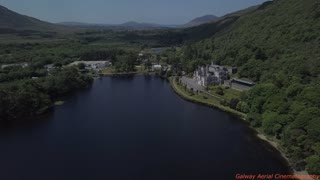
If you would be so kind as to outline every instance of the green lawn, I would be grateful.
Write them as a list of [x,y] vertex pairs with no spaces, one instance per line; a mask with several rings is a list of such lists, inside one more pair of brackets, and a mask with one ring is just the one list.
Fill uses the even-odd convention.
[[[233,98],[240,99],[241,93],[242,92],[229,88],[224,87],[226,86],[210,86],[209,89],[209,93],[216,95],[228,101],[229,101]],[[224,95],[220,95],[216,93],[216,92],[218,88],[222,88],[223,89]]]
[[136,66],[135,68],[137,73],[147,73],[148,72],[146,68],[145,70],[145,68],[142,64],[141,66]]
[[110,68],[107,68],[101,71],[100,73],[104,75],[111,75],[115,73],[115,69],[112,67],[108,67]]

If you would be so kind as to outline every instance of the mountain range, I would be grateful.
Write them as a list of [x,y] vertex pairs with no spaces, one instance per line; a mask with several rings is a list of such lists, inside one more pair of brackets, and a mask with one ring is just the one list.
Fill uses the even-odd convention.
[[192,20],[187,23],[180,25],[164,25],[152,23],[141,23],[133,21],[131,21],[121,24],[94,24],[90,23],[74,22],[62,22],[57,24],[59,24],[67,26],[89,27],[91,26],[110,27],[119,27],[131,29],[137,29],[135,30],[144,29],[152,29],[171,28],[187,28],[196,26],[212,22],[220,18],[214,15],[206,15],[204,16],[198,17]]
[[113,29],[118,29],[141,30],[150,30],[154,29],[175,28],[185,28],[192,27],[211,22],[219,18],[213,15],[207,15],[200,17],[196,18],[185,24],[179,25],[163,25],[152,23],[142,23],[131,21],[121,24],[96,24],[92,23],[72,22],[67,22],[55,23],[57,24],[47,22],[28,16],[20,14],[10,10],[5,7],[0,5],[0,28],[2,31],[7,30],[13,30],[17,31],[22,30],[45,31],[57,31],[55,32],[70,30],[70,27],[80,27],[84,28],[95,27],[101,27]]
[[121,24],[99,24],[91,23],[73,22],[62,22],[57,24],[61,25],[75,27],[89,28],[96,27],[100,27],[112,29],[116,30],[119,29],[139,30],[149,30],[158,29],[169,28],[169,26],[156,24],[150,23],[141,23],[133,21],[131,21]]

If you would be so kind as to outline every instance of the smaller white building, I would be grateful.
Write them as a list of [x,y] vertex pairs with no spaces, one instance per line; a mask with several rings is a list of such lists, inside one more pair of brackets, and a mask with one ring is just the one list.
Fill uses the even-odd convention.
[[43,67],[48,71],[46,72],[50,72],[56,69],[55,65],[53,64],[48,64]]
[[162,71],[162,65],[156,64],[157,65],[152,65],[152,71]]
[[5,69],[3,68],[18,66],[24,68],[28,67],[30,65],[27,63],[17,63],[15,64],[9,64],[1,65],[1,69]]

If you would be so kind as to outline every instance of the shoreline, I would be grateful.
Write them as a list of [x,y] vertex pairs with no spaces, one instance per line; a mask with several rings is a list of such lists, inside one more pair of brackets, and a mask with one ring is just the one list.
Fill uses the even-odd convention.
[[209,106],[210,107],[217,108],[217,109],[225,112],[230,113],[235,116],[243,120],[246,120],[246,114],[240,112],[235,110],[228,107],[224,107],[224,106],[211,103],[197,100],[196,99],[191,97],[187,95],[178,88],[180,87],[176,87],[176,83],[173,81],[176,81],[171,79],[173,78],[167,78],[169,79],[169,83],[172,88],[176,94],[177,94],[182,98],[190,102],[197,103],[203,105]]
[[127,73],[100,73],[98,78],[100,77],[113,76],[111,77],[122,76],[126,76],[141,75],[155,75],[155,73],[145,72],[131,72]]
[[127,73],[99,73],[99,76],[118,76],[129,75],[142,74],[141,72],[129,72]]
[[[287,157],[287,156],[279,146],[279,144],[275,141],[270,139],[265,135],[261,132],[254,128],[250,126],[250,128],[251,128],[257,132],[257,136],[258,138],[267,142],[277,150],[279,151],[281,155],[287,162],[289,166],[289,168],[291,168],[293,172],[293,175],[297,175],[295,176],[299,177],[299,175],[303,175],[310,176],[310,174],[305,170],[301,171],[297,171],[297,170],[293,168],[289,161],[291,160]],[[299,179],[301,180],[305,179],[303,178]]]
[[138,71],[140,70],[128,72],[115,72],[114,70],[104,71],[109,69],[106,69],[101,71],[98,74],[98,76],[124,76],[129,75],[144,74],[149,74],[151,75],[156,74],[155,72],[143,71]]
[[[174,92],[182,98],[190,102],[208,106],[209,107],[215,108],[219,110],[223,111],[227,113],[231,113],[231,114],[236,116],[242,120],[246,121],[246,114],[239,114],[239,112],[232,111],[225,107],[215,105],[208,102],[203,102],[191,97],[180,90],[177,86],[173,76],[172,78],[168,78],[169,82],[170,85]],[[256,132],[256,137],[260,139],[261,140],[265,141],[270,145],[276,149],[280,154],[287,162],[290,169],[292,170],[294,176],[295,175],[309,175],[307,171],[306,170],[302,171],[298,171],[292,167],[291,163],[290,165],[290,160],[280,147],[278,142],[275,141],[269,138],[264,134],[257,129],[249,125],[248,127],[250,128]]]

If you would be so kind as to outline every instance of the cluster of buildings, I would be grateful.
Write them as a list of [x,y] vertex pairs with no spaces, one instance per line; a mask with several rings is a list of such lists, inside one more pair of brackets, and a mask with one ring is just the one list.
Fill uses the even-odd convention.
[[76,66],[80,64],[84,64],[85,66],[85,70],[90,70],[99,71],[111,66],[112,66],[112,63],[109,61],[76,61],[72,63],[68,66]]
[[233,67],[224,66],[216,65],[212,63],[211,65],[208,65],[200,67],[194,72],[193,79],[197,84],[201,86],[206,87],[214,85],[222,85],[227,86],[233,89],[235,89],[241,91],[246,91],[250,89],[251,87],[255,85],[255,83],[251,81],[247,80],[239,79],[230,79],[230,75],[237,73],[237,68]]

